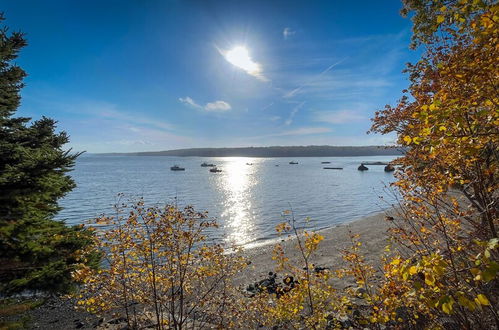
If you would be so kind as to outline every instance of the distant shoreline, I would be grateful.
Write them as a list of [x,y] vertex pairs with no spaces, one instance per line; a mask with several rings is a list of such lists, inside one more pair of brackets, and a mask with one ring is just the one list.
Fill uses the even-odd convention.
[[252,147],[230,148],[199,148],[181,149],[161,151],[121,153],[99,153],[93,155],[108,156],[166,156],[189,157],[251,157],[260,158],[301,157],[343,157],[366,156],[398,156],[403,154],[404,150],[397,147],[375,146],[273,146],[269,147]]

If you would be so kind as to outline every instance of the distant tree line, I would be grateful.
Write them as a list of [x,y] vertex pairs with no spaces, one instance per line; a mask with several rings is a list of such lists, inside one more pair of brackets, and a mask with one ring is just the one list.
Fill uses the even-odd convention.
[[394,155],[399,155],[403,154],[403,149],[393,147],[377,146],[282,146],[260,147],[221,148],[196,148],[151,152],[108,154],[106,155],[125,155],[148,156],[182,156],[217,157],[331,157],[354,156],[371,156]]

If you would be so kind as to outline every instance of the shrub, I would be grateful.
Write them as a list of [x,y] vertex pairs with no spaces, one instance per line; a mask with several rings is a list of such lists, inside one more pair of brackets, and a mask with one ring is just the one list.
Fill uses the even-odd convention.
[[145,208],[142,202],[138,202],[126,216],[104,217],[97,219],[97,224],[110,226],[108,230],[103,231],[95,239],[96,246],[104,255],[105,267],[96,270],[82,264],[80,269],[74,272],[74,279],[83,283],[78,305],[93,313],[111,313],[125,317],[127,325],[136,327],[153,324],[158,329],[170,328],[175,329],[194,328],[206,325],[227,328],[236,322],[237,317],[235,289],[232,282],[233,275],[246,265],[243,259],[234,254],[228,253],[221,244],[207,244],[205,233],[208,229],[216,226],[215,222],[208,219],[204,213],[195,212],[191,206],[181,209],[169,204],[163,208]]

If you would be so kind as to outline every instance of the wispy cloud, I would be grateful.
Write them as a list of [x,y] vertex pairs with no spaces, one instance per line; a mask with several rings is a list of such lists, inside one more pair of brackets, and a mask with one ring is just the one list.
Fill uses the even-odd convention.
[[290,130],[286,130],[279,132],[275,133],[256,136],[251,137],[247,137],[244,139],[250,140],[254,140],[265,139],[273,137],[297,136],[315,135],[328,133],[332,132],[332,129],[327,127],[301,127],[299,128]]
[[153,127],[162,130],[168,130],[166,131],[174,130],[174,126],[167,122],[160,120],[152,118],[147,117],[143,115],[138,116],[134,115],[118,110],[116,106],[111,106],[110,108],[106,107],[97,112],[98,117],[99,116],[107,119],[111,119],[123,122],[144,125],[144,126]]
[[187,96],[188,97],[182,98],[183,97],[179,98],[179,100],[180,102],[186,104],[190,106],[198,109],[202,109],[203,107],[195,102],[193,99]]
[[313,114],[313,120],[319,122],[324,122],[334,124],[341,124],[348,123],[365,120],[367,119],[367,117],[358,113],[357,111],[351,110],[340,110],[338,111],[318,111]]
[[291,37],[296,34],[296,31],[291,29],[290,27],[286,27],[284,28],[282,33],[285,40],[287,40]]
[[159,117],[147,115],[142,109],[125,110],[118,105],[110,102],[90,100],[70,100],[57,106],[72,114],[74,118],[64,119],[64,128],[71,132],[71,141],[68,146],[78,150],[85,150],[92,152],[155,150],[167,149],[174,147],[196,145],[193,138],[175,133],[177,129],[173,124],[163,120]]
[[69,101],[51,104],[54,107],[70,113],[73,115],[85,116],[87,118],[111,121],[118,124],[129,125],[128,128],[139,125],[164,131],[175,131],[175,126],[161,118],[149,116],[140,109],[136,109],[132,111],[129,109],[126,110],[120,107],[116,104],[104,101],[86,100],[75,100],[71,99]]
[[393,83],[390,77],[386,76],[380,76],[371,72],[357,72],[345,69],[337,71],[333,74],[328,75],[324,74],[320,79],[312,77],[308,74],[288,74],[286,78],[290,81],[303,81],[308,79],[307,83],[301,86],[283,94],[283,98],[288,99],[303,95],[316,99],[340,99],[353,98],[357,99],[359,95],[364,95],[364,97],[377,93],[379,89],[383,89],[392,85]]
[[284,124],[287,126],[291,125],[296,114],[304,105],[305,103],[305,101],[303,101],[293,108],[289,115]]
[[110,145],[114,146],[114,145],[133,146],[139,146],[148,145],[152,145],[152,143],[148,141],[140,140],[131,140],[123,139],[121,140],[109,141],[105,141],[104,144]]
[[[282,61],[274,63],[272,74],[274,85],[279,85],[279,90],[275,89],[285,99],[305,97],[315,101],[320,100],[336,101],[340,99],[349,99],[353,100],[362,94],[366,97],[377,96],[386,91],[388,87],[400,82],[400,72],[403,68],[402,58],[406,53],[406,41],[401,39],[406,38],[406,33],[371,36],[353,40],[336,40],[324,44],[318,45],[312,41],[302,41],[298,44],[289,42],[286,46],[291,53],[300,53],[302,49],[310,47],[315,52],[305,58],[301,56],[290,56]],[[329,57],[325,54],[337,54]]]
[[180,102],[185,104],[196,109],[203,110],[209,112],[224,112],[228,111],[232,109],[231,105],[227,102],[220,100],[215,101],[207,103],[203,106],[195,102],[191,97],[188,96],[183,98],[179,98]]
[[263,107],[261,110],[264,111],[268,109],[274,105],[274,102],[270,102],[270,103]]
[[320,134],[332,132],[332,128],[322,127],[304,127],[300,128],[296,128],[298,129],[284,131],[280,133],[272,134],[272,136],[284,136],[301,135],[305,135]]

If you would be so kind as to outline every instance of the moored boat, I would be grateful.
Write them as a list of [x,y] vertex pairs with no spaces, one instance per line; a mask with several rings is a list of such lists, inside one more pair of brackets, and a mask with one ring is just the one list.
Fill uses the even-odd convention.
[[185,168],[180,167],[177,165],[173,165],[175,166],[170,167],[170,170],[175,171],[185,171]]
[[222,170],[215,167],[214,167],[210,169],[209,172],[214,173],[222,172]]
[[294,165],[299,163],[297,162],[292,161],[290,162],[289,163],[289,164]]
[[361,164],[358,168],[359,171],[365,171],[369,169],[363,164]]
[[203,162],[201,165],[201,167],[215,167],[215,164],[214,164]]

